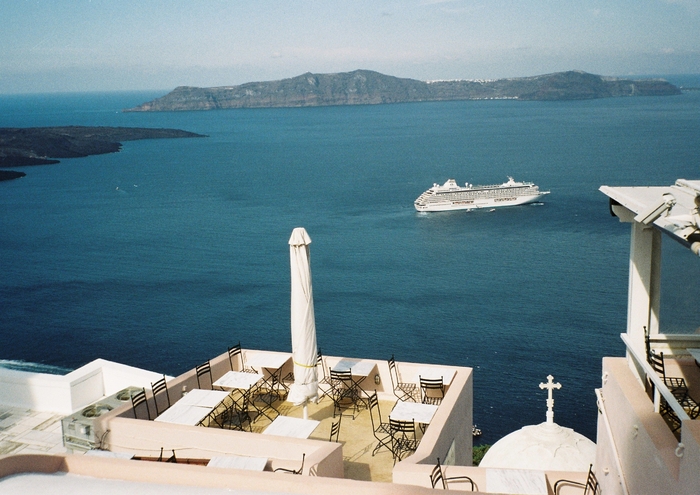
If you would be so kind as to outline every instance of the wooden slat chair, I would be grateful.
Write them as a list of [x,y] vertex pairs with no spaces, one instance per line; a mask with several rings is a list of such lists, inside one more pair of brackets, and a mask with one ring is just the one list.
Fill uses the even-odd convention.
[[465,476],[445,477],[441,466],[439,457],[438,456],[436,465],[433,469],[430,475],[431,484],[433,489],[435,489],[439,482],[444,490],[449,490],[449,482],[461,482],[470,483],[471,491],[474,491],[476,486],[471,477]]
[[417,384],[413,383],[401,382],[398,369],[393,353],[391,357],[388,361],[388,364],[390,372],[390,377],[394,393],[399,400],[417,402],[417,398],[419,391]]
[[570,485],[582,487],[584,490],[583,495],[601,495],[601,489],[596,477],[592,469],[592,463],[589,468],[587,479],[585,483],[578,482],[569,480],[558,480],[554,485],[554,494],[558,495],[558,490],[561,485]]

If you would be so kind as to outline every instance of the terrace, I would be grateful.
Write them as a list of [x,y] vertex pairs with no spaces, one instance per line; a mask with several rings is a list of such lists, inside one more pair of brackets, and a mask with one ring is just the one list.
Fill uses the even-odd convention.
[[[95,425],[95,435],[101,442],[98,447],[105,450],[129,453],[143,458],[174,457],[185,462],[204,462],[212,457],[229,456],[250,456],[268,459],[263,470],[272,471],[279,468],[298,469],[304,457],[303,475],[342,477],[357,480],[391,482],[395,465],[419,463],[434,464],[437,457],[454,464],[471,465],[472,370],[456,366],[450,368],[402,362],[397,364],[403,380],[418,384],[418,375],[432,369],[440,373],[450,370],[453,374],[445,388],[444,396],[425,431],[416,427],[418,445],[414,452],[395,463],[391,450],[383,446],[372,456],[378,441],[374,436],[369,409],[362,403],[357,412],[351,408],[343,412],[337,443],[329,440],[331,425],[339,419],[334,417],[334,401],[326,395],[318,404],[309,404],[307,409],[308,419],[319,423],[306,439],[264,434],[277,415],[296,418],[303,418],[303,408],[283,400],[285,395],[254,409],[250,424],[229,424],[222,428],[217,416],[226,410],[220,405],[199,425],[178,424],[155,420],[146,421],[145,409],[135,409],[129,404],[100,416]],[[207,389],[227,372],[244,370],[243,362],[251,363],[263,356],[276,356],[285,365],[274,371],[276,376],[285,377],[292,369],[289,353],[243,350],[243,361],[230,360],[227,352],[210,360],[211,377],[197,377],[196,368],[166,381],[171,407],[195,389]],[[387,361],[363,360],[371,371],[361,385],[366,393],[377,393],[382,421],[388,422],[389,415],[396,402]],[[150,419],[154,419],[156,408],[153,393],[148,389],[146,394]],[[340,357],[328,356],[322,365],[331,369],[343,361]],[[164,396],[157,394],[161,415],[165,406]],[[241,391],[231,391],[232,401]],[[272,376],[265,370],[263,374],[267,380]],[[284,384],[275,383],[283,393]]]

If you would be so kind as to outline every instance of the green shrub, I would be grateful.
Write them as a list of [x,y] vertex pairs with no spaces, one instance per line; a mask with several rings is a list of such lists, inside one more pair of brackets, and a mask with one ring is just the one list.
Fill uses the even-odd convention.
[[478,466],[486,453],[492,445],[488,445],[483,445],[473,446],[473,465]]

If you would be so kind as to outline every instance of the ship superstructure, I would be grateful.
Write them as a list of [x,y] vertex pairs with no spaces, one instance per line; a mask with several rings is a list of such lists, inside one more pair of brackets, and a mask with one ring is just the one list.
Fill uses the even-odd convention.
[[466,183],[464,187],[458,185],[454,179],[449,179],[443,185],[436,184],[418,197],[414,203],[416,210],[423,212],[434,211],[465,210],[519,205],[537,202],[550,191],[540,191],[538,186],[530,182],[516,182],[512,177],[508,177],[508,181],[502,184],[492,185],[475,185]]

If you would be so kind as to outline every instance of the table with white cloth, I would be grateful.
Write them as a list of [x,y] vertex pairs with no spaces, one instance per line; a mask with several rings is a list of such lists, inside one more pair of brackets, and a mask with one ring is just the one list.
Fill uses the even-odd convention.
[[268,461],[268,458],[231,455],[225,456],[213,456],[206,466],[211,467],[235,469],[239,469],[259,471],[263,471]]
[[265,415],[262,409],[258,408],[251,399],[251,395],[255,390],[255,386],[263,380],[264,376],[259,373],[252,373],[237,371],[229,371],[212,384],[224,390],[238,390],[241,394],[232,393],[231,396],[237,410],[242,411],[249,419],[249,405],[253,406],[257,413]]
[[[286,386],[282,382],[282,368],[290,362],[292,358],[291,354],[287,353],[279,353],[263,351],[256,351],[252,356],[248,352],[246,358],[246,366],[255,370],[259,370],[263,376],[260,387],[267,387],[268,393],[257,396],[266,406],[260,411],[271,420],[266,411],[273,410],[278,416],[279,412],[272,406],[276,400],[281,398],[280,386],[286,390]],[[262,371],[268,372],[266,377]]]
[[362,401],[366,403],[369,394],[365,391],[361,385],[364,380],[374,372],[376,372],[376,361],[361,359],[357,359],[343,358],[332,367],[332,371],[350,371],[354,384],[360,393],[359,396]]
[[413,421],[422,424],[429,424],[431,421],[438,407],[437,405],[425,404],[413,402],[401,401],[397,401],[397,402],[389,415],[390,419],[401,421]]
[[320,421],[292,417],[280,415],[263,431],[263,434],[290,437],[304,439],[309,437],[320,423]]
[[187,425],[198,425],[212,411],[228,397],[229,393],[225,391],[211,390],[193,389],[154,420],[156,421]]
[[435,366],[424,366],[419,368],[417,374],[419,378],[434,379],[442,379],[443,385],[448,386],[453,379],[456,373],[456,369],[454,368]]

